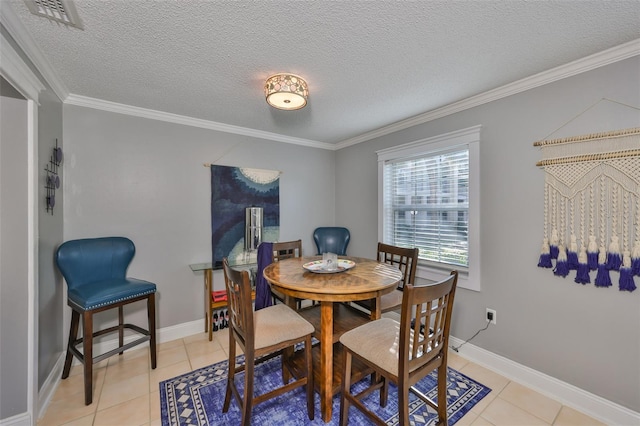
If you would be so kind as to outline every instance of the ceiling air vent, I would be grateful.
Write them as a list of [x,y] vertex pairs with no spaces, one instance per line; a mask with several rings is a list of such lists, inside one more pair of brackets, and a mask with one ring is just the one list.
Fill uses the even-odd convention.
[[24,0],[31,13],[65,25],[81,29],[83,29],[83,27],[72,0]]

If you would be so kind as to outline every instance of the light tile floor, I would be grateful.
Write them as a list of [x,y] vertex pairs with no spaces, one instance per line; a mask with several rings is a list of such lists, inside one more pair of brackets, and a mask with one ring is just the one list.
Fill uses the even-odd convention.
[[[214,341],[208,342],[206,332],[158,345],[158,364],[156,370],[151,370],[148,348],[128,351],[121,356],[114,356],[94,366],[94,389],[93,404],[84,406],[82,366],[72,367],[70,378],[61,381],[44,415],[37,424],[41,426],[71,425],[75,426],[96,425],[131,426],[140,425],[161,425],[159,395],[159,382],[210,364],[225,360],[228,352],[228,328],[214,333]],[[471,425],[601,425],[602,423],[476,364],[469,361],[451,351],[449,366],[491,388],[491,392],[456,424],[460,426]]]

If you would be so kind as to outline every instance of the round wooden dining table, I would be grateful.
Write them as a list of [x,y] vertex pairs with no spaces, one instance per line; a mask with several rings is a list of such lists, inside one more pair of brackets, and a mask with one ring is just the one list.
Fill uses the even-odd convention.
[[[321,256],[292,258],[272,263],[264,269],[263,274],[272,287],[286,296],[288,305],[295,309],[295,299],[308,299],[320,302],[320,306],[315,306],[297,311],[314,325],[319,343],[319,363],[314,362],[314,377],[320,396],[322,417],[325,422],[330,421],[332,416],[332,396],[339,391],[339,375],[334,373],[334,345],[342,333],[363,323],[380,318],[380,296],[394,290],[402,278],[402,274],[399,268],[371,259],[355,257],[341,256],[339,260],[353,261],[355,265],[336,273],[313,272],[302,266],[314,261],[321,260]],[[340,302],[347,302],[373,299],[372,309],[369,314]]]

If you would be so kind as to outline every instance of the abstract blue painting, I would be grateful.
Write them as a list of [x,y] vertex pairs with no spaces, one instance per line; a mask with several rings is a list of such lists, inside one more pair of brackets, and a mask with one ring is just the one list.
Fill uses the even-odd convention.
[[245,217],[245,208],[250,207],[263,207],[263,241],[277,241],[279,234],[279,171],[211,165],[211,186],[212,262],[214,269],[221,269],[223,257],[235,258],[244,254]]

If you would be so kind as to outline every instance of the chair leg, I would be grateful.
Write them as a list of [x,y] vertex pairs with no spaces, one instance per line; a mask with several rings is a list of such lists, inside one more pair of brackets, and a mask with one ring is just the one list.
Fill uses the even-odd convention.
[[147,300],[148,324],[149,331],[150,337],[150,347],[151,365],[152,369],[155,369],[157,365],[156,337],[156,333],[155,302],[155,293],[151,293]]
[[[118,307],[118,315],[119,327],[118,331],[119,337],[119,347],[123,347],[124,345],[124,320],[123,307],[122,305]],[[123,355],[124,351],[120,351],[118,355]]]
[[343,352],[342,369],[344,376],[342,380],[342,387],[340,409],[340,426],[346,426],[348,422],[348,414],[350,401],[346,397],[347,393],[351,394],[350,393],[351,379],[351,372],[352,356],[350,351],[345,348]]
[[93,336],[92,311],[85,311],[83,314],[83,353],[84,377],[85,405],[90,405],[92,402],[92,385],[93,361],[92,348]]
[[244,394],[242,410],[242,419],[241,426],[250,425],[251,411],[252,413],[253,397],[254,373],[255,361],[254,357],[251,353],[250,356],[245,358],[245,373]]
[[223,413],[227,412],[229,408],[232,395],[232,388],[234,385],[234,380],[236,367],[235,362],[236,355],[235,353],[236,345],[235,341],[233,337],[233,330],[229,329],[229,350],[228,373],[227,382],[225,395],[225,399],[223,405]]
[[409,385],[405,383],[398,381],[398,402],[399,420],[399,424],[404,425],[409,425]]
[[305,341],[305,347],[306,369],[307,379],[306,390],[307,404],[308,416],[310,420],[314,420],[314,382],[312,362],[312,349],[311,338],[312,337],[308,336]]
[[438,408],[438,424],[447,425],[447,368],[446,363],[442,363],[438,368],[438,380],[437,384],[438,402],[437,404]]
[[73,358],[73,354],[70,350],[76,340],[79,326],[79,322],[80,316],[78,311],[72,310],[72,315],[68,340],[68,344],[66,357],[62,375],[62,379],[68,378]]
[[386,407],[388,400],[388,396],[389,382],[387,378],[381,375],[380,379],[383,383],[381,388],[380,391],[380,406],[382,407]]

